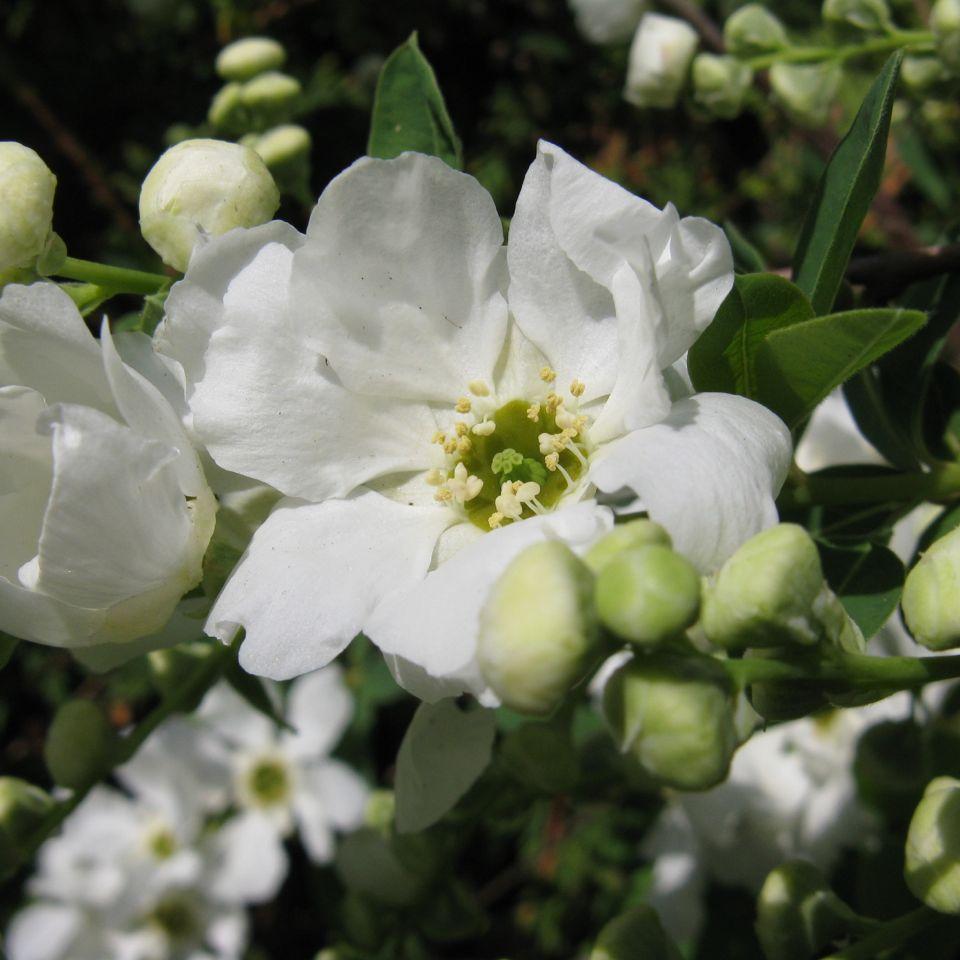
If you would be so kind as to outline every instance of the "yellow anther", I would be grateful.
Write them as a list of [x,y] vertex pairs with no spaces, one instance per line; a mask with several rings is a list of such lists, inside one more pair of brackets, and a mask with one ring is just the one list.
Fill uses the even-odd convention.
[[443,445],[443,449],[445,453],[450,454],[457,452],[458,439],[452,438],[445,441]]
[[502,524],[504,519],[503,515],[498,512],[493,512],[488,518],[488,523],[491,529],[499,528]]
[[515,494],[520,490],[523,485],[521,481],[512,481],[510,485],[513,492]]
[[536,421],[539,417],[541,407],[539,403],[534,403],[526,410],[526,417],[532,421]]
[[562,430],[561,435],[564,439],[571,440],[577,436],[578,430],[572,427],[569,427]]
[[562,397],[553,392],[550,392],[547,397],[545,403],[546,409],[549,414],[554,414],[557,410],[564,402]]
[[468,436],[463,436],[456,442],[456,451],[462,455],[465,455],[472,450],[472,443]]
[[541,380],[546,383],[551,383],[555,381],[557,374],[550,366],[543,366],[540,371],[539,374]]
[[479,436],[490,436],[495,432],[496,424],[493,420],[486,420],[476,424],[472,428],[472,433]]
[[443,445],[446,441],[446,436],[444,432],[440,430],[437,430],[432,437],[431,442]]
[[457,421],[454,426],[457,437],[463,437],[468,433],[469,429],[468,425],[465,422]]
[[463,396],[458,399],[455,408],[456,412],[463,414],[470,412],[472,407],[472,402],[469,397]]
[[434,495],[434,499],[439,502],[444,503],[450,502],[453,498],[453,493],[446,487],[441,487]]
[[466,466],[462,463],[457,463],[453,476],[448,482],[448,486],[456,500],[461,503],[467,502],[479,495],[483,487],[483,482],[480,478],[469,474]]
[[438,486],[444,483],[446,479],[446,475],[444,471],[435,468],[428,471],[425,478],[427,484],[433,486]]
[[478,397],[485,397],[490,395],[490,390],[487,384],[482,380],[473,380],[469,382],[468,387],[471,393]]
[[549,454],[544,458],[544,462],[547,469],[552,472],[556,471],[559,463],[559,454],[555,452]]
[[585,391],[585,384],[580,379],[574,379],[569,388],[571,395],[577,398],[581,397]]

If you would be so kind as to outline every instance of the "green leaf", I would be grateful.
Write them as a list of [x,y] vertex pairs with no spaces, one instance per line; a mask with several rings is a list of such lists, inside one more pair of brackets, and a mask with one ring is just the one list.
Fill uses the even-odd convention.
[[10,660],[19,641],[18,639],[0,631],[0,669],[4,668]]
[[826,313],[832,308],[861,225],[880,183],[883,168],[895,89],[903,56],[902,51],[897,51],[889,59],[867,94],[847,134],[833,153],[822,176],[804,224],[794,259],[794,281],[809,297],[817,316]]
[[893,612],[899,602],[905,575],[903,564],[889,548],[868,541],[850,549],[820,544],[821,557],[827,582],[840,599],[848,613],[860,628],[865,638],[875,636]]
[[414,32],[407,41],[399,46],[386,60],[380,74],[373,107],[367,152],[372,157],[393,158],[405,151],[415,151],[439,157],[456,169],[462,169],[461,144],[455,132],[432,68],[419,49],[417,36]]
[[735,269],[741,273],[752,273],[763,272],[768,268],[761,253],[733,222],[727,220],[721,225],[730,244],[734,259]]
[[927,319],[922,312],[898,309],[867,309],[822,316],[769,333],[758,348],[755,360],[757,379],[757,398],[780,416],[792,428],[797,426],[832,390],[920,329]]
[[786,279],[770,273],[755,273],[736,277],[733,289],[721,305],[714,321],[695,342],[688,355],[688,369],[696,390],[735,393],[755,398],[757,390],[754,360],[757,351],[765,336],[773,331],[811,319],[814,315],[811,305],[803,293]]

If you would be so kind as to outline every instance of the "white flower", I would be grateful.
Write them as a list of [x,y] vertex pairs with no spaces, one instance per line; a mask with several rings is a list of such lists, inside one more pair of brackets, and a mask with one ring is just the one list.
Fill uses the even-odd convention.
[[789,462],[789,437],[783,424],[766,409],[744,398],[714,393],[672,399],[667,382],[682,390],[682,376],[671,369],[710,321],[732,282],[732,255],[720,229],[702,219],[680,219],[673,206],[661,211],[586,169],[553,145],[542,144],[521,191],[505,258],[499,215],[479,183],[432,157],[408,153],[394,160],[361,159],[327,186],[304,237],[280,222],[213,241],[198,252],[186,279],[172,290],[158,344],[183,365],[194,428],[220,466],[263,480],[287,495],[259,530],[211,612],[206,629],[224,640],[246,627],[240,662],[251,672],[283,679],[328,663],[361,629],[384,651],[401,683],[425,699],[484,686],[475,662],[478,614],[490,586],[517,553],[543,538],[560,537],[575,547],[590,543],[612,524],[612,512],[592,499],[598,491],[633,490],[682,551],[704,570],[716,566],[749,536],[777,520],[773,500]]
[[0,629],[21,638],[56,646],[83,648],[82,654],[120,650],[121,645],[161,630],[181,596],[200,580],[202,556],[212,530],[215,505],[193,449],[172,406],[148,376],[166,390],[173,381],[142,334],[124,334],[113,338],[106,323],[99,343],[91,336],[71,299],[52,284],[6,287],[0,299],[0,509],[4,534],[0,551]]
[[574,14],[577,27],[586,39],[597,44],[608,44],[628,40],[633,33],[648,5],[647,0],[567,0]]
[[625,100],[639,107],[669,108],[674,106],[684,86],[699,40],[696,31],[684,20],[653,13],[643,15],[630,48],[624,95]]

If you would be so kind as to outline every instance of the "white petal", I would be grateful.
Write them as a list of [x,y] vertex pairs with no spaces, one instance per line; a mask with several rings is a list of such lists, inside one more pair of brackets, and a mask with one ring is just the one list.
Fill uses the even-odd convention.
[[362,158],[333,180],[324,191],[312,215],[305,244],[295,255],[292,305],[305,332],[309,330],[347,388],[381,396],[452,401],[465,392],[469,380],[490,379],[506,333],[507,311],[500,289],[502,282],[502,227],[491,197],[473,178],[454,170],[437,158],[410,153],[391,160]]
[[327,755],[338,742],[349,724],[353,715],[353,699],[344,682],[342,669],[335,663],[298,679],[291,685],[285,718],[295,730],[296,734],[284,733],[282,738],[285,750],[293,756],[304,757],[317,757]]
[[796,450],[796,462],[803,471],[809,472],[840,464],[884,464],[885,460],[873,446],[864,438],[851,414],[842,390],[838,387],[823,401],[814,410]]
[[647,0],[569,0],[569,4],[575,15],[577,27],[584,36],[593,43],[606,44],[623,42],[630,39],[647,5]]
[[11,285],[4,288],[0,300],[0,384],[18,384],[28,386],[43,394],[48,403],[65,402],[81,403],[112,413],[115,408],[102,367],[99,349],[72,300],[54,284],[43,282],[29,286]]
[[256,710],[225,681],[220,681],[207,693],[197,711],[197,718],[205,729],[214,731],[229,744],[251,750],[257,750],[271,747],[277,741],[277,724]]
[[325,863],[333,859],[334,845],[333,830],[348,831],[358,828],[362,823],[367,799],[369,792],[361,778],[351,769],[338,761],[326,761],[318,766],[300,769],[301,780],[293,804],[302,842],[313,862]]
[[476,663],[472,662],[460,670],[441,677],[432,676],[421,666],[402,657],[390,654],[384,654],[384,659],[396,683],[408,692],[419,699],[429,703],[434,703],[447,698],[456,697],[463,693],[471,693],[486,706],[499,705],[495,697],[489,689]]
[[273,899],[287,875],[288,859],[279,835],[269,820],[258,812],[248,811],[233,817],[214,834],[211,843],[216,861],[208,881],[208,890],[213,897],[226,903],[260,903]]
[[364,626],[368,616],[384,595],[420,580],[428,568],[438,536],[456,518],[452,511],[436,507],[408,507],[371,492],[315,505],[283,500],[254,536],[246,554],[223,589],[208,620],[207,631],[223,639],[233,636],[240,625],[246,628],[246,637],[240,651],[240,662],[249,672],[280,680],[315,670],[332,660]]
[[590,542],[613,525],[610,511],[591,501],[559,510],[555,513],[523,520],[490,532],[468,545],[417,583],[388,597],[381,603],[365,625],[364,631],[385,653],[398,655],[425,669],[428,674],[441,678],[456,674],[471,665],[474,659],[479,612],[493,583],[513,558],[527,546],[546,538],[559,538],[573,545]]
[[73,942],[78,935],[82,925],[82,914],[75,907],[49,903],[39,903],[22,910],[14,916],[8,929],[5,945],[10,960],[71,960],[70,950]]
[[723,394],[701,394],[675,403],[669,416],[661,423],[633,432],[601,449],[589,475],[601,490],[612,493],[626,486],[636,491],[652,518],[667,528],[677,549],[704,571],[716,568],[745,540],[778,520],[773,499],[785,479],[791,456],[790,435],[783,423],[767,409],[745,398]]

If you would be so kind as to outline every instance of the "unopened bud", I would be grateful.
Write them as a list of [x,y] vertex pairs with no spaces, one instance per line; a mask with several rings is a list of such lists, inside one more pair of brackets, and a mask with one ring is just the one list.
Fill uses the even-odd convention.
[[890,11],[885,0],[824,0],[822,14],[824,21],[831,24],[855,28],[856,30],[874,32],[884,32],[892,26]]
[[240,92],[242,103],[251,110],[272,111],[285,109],[300,95],[302,88],[298,80],[286,74],[274,71],[261,74],[243,85]]
[[44,253],[51,233],[56,178],[36,152],[18,142],[4,141],[0,143],[0,272],[28,266]]
[[613,530],[597,541],[584,556],[584,560],[593,572],[598,574],[607,563],[621,555],[626,550],[647,545],[656,544],[670,547],[672,543],[670,536],[662,526],[648,519],[637,519],[615,526]]
[[776,63],[770,68],[769,77],[773,93],[790,118],[799,124],[809,126],[820,126],[826,122],[830,107],[834,101],[841,78],[841,70],[838,63],[832,62],[801,64]]
[[230,82],[221,88],[212,99],[207,115],[208,121],[218,130],[240,131],[243,126],[243,117],[245,109],[241,92],[243,86],[237,82]]
[[695,30],[683,20],[652,13],[644,15],[636,31],[630,50],[624,96],[627,101],[639,107],[669,108],[675,105],[686,81],[689,68],[698,44],[698,36]]
[[841,938],[852,927],[856,927],[859,921],[855,914],[830,888],[820,871],[808,862],[798,860],[785,863],[775,869],[767,876],[758,898],[756,932],[766,960],[807,960],[820,955],[824,947]]
[[494,585],[480,615],[477,658],[485,679],[506,706],[522,713],[543,715],[551,712],[586,671],[597,644],[598,630],[593,601],[594,576],[586,565],[562,542],[550,539],[527,548],[512,561]]
[[753,72],[750,67],[731,56],[722,56],[703,52],[694,59],[692,74],[695,100],[711,114],[722,119],[732,119],[741,112],[746,95],[752,84]]
[[581,34],[592,43],[601,44],[612,44],[628,40],[632,35],[641,17],[649,5],[648,0],[569,0],[569,4],[574,14],[577,27]]
[[629,549],[605,565],[597,578],[596,591],[597,612],[602,623],[619,636],[639,645],[654,646],[681,634],[696,621],[700,606],[700,576],[691,563],[667,546],[653,544]]
[[195,245],[205,235],[217,236],[237,227],[252,227],[268,221],[279,205],[279,193],[272,177],[259,155],[248,147],[218,140],[201,139],[185,141],[167,150],[149,172],[142,186],[139,205],[141,230],[145,239],[167,264],[181,271],[185,270]]
[[283,66],[286,59],[286,53],[282,45],[273,39],[264,37],[248,37],[236,41],[221,50],[216,59],[215,66],[218,75],[227,80],[247,80],[266,71],[275,70]]
[[822,636],[822,628],[814,613],[814,605],[824,585],[822,566],[815,543],[803,528],[794,524],[779,524],[756,535],[741,546],[727,561],[705,591],[701,625],[710,642],[727,649],[741,649],[745,647],[779,646],[792,643],[812,645]]
[[307,130],[298,125],[286,124],[271,129],[257,139],[253,147],[272,171],[308,157],[311,147],[311,137]]
[[116,744],[116,736],[99,706],[88,700],[73,700],[65,703],[58,709],[49,729],[44,746],[44,759],[53,779],[58,785],[71,789],[83,789],[102,777],[110,767]]
[[594,947],[589,956],[589,960],[681,960],[682,954],[663,929],[656,911],[650,907],[641,903],[607,923],[601,930]]
[[368,796],[364,811],[364,824],[378,831],[385,836],[388,836],[395,820],[396,802],[394,791],[381,789],[372,791]]
[[734,720],[732,684],[722,666],[710,657],[673,655],[655,653],[637,657],[619,669],[608,681],[603,694],[604,716],[621,751],[630,754],[651,778],[663,785],[685,790],[706,790],[725,779],[738,741]]
[[754,3],[750,3],[736,10],[724,23],[724,39],[727,50],[736,57],[747,58],[778,51],[787,47],[789,43],[785,28],[778,18],[762,5]]
[[934,35],[938,54],[947,68],[955,73],[960,71],[960,0],[937,0],[932,9],[929,21],[929,25]]
[[901,69],[901,77],[905,86],[914,93],[920,93],[924,92],[948,79],[949,74],[941,60],[933,56],[906,56],[903,61]]
[[960,527],[934,542],[906,577],[901,602],[904,619],[911,634],[917,642],[931,650],[946,650],[960,645]]
[[908,887],[914,895],[932,909],[949,914],[960,914],[960,780],[945,776],[936,778],[929,783],[909,825],[906,844],[904,876]]
[[54,801],[43,790],[23,780],[12,777],[0,777],[0,879],[4,879],[15,871],[29,851],[30,835],[40,826],[48,812],[52,809]]

